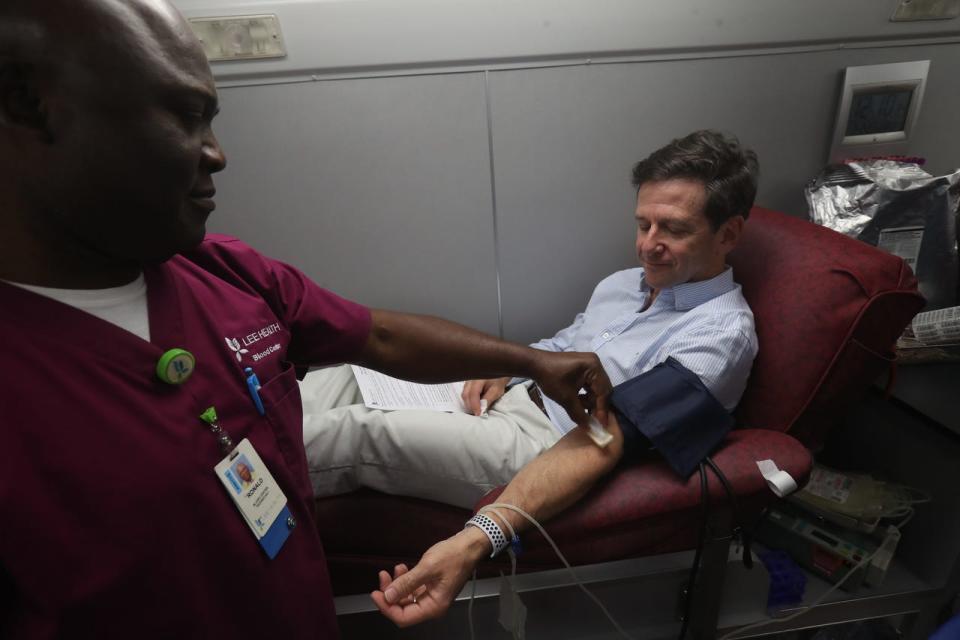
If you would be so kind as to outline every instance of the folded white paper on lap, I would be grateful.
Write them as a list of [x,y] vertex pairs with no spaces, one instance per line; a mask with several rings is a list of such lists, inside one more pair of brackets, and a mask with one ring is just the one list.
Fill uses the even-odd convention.
[[355,377],[366,407],[373,409],[390,410],[410,409],[462,413],[469,413],[461,398],[464,382],[437,384],[421,384],[392,377],[367,368],[350,365]]

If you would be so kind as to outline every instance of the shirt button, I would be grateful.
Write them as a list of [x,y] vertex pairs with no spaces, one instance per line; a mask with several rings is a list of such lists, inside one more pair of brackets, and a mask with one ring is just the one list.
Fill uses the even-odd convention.
[[609,339],[611,334],[609,332],[605,332],[602,334],[602,338],[605,339]]
[[287,518],[287,519],[286,523],[289,529],[293,529],[296,525],[296,521],[294,517],[292,515]]

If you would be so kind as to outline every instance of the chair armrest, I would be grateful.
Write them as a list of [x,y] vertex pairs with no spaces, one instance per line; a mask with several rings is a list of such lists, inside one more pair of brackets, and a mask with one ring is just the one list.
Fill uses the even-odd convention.
[[[695,543],[699,515],[700,483],[697,473],[685,480],[678,477],[662,460],[653,457],[648,460],[621,465],[573,507],[546,523],[542,523],[571,563],[584,564],[691,548]],[[800,442],[787,434],[763,429],[739,429],[732,432],[714,455],[713,460],[726,476],[737,498],[741,518],[751,523],[764,506],[776,499],[757,467],[756,461],[771,459],[802,486],[808,478],[812,464],[811,454]],[[538,532],[524,534],[523,565],[559,566],[556,556]],[[709,471],[710,505],[727,504],[727,497],[720,483]],[[477,508],[495,502],[503,487],[490,492],[477,503]]]

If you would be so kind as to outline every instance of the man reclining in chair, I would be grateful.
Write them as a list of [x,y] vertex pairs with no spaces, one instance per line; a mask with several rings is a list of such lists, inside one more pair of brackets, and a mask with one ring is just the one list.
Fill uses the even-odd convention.
[[[694,132],[659,149],[633,167],[633,182],[637,189],[637,252],[641,267],[615,273],[598,284],[586,308],[569,327],[531,346],[548,351],[596,351],[613,385],[644,375],[671,357],[696,376],[725,410],[732,411],[742,395],[757,348],[753,316],[725,259],[738,240],[757,189],[757,157],[734,139],[710,130]],[[500,499],[544,521],[575,502],[601,477],[645,441],[638,431],[621,427],[612,413],[607,426],[614,440],[602,449],[549,398],[541,395],[536,387],[518,383],[508,390],[509,378],[469,381],[464,388],[464,399],[475,415],[412,411],[380,411],[365,408],[348,366],[309,374],[303,384],[305,443],[316,495],[330,495],[366,486],[390,493],[421,497],[469,508],[491,488],[510,482]],[[431,548],[411,572],[398,566],[393,577],[382,571],[374,599],[386,615],[402,626],[442,614],[480,559],[491,553],[492,539],[480,527],[510,529],[490,518]],[[529,525],[518,513],[496,513],[518,531]],[[490,406],[488,417],[479,417],[481,398]]]

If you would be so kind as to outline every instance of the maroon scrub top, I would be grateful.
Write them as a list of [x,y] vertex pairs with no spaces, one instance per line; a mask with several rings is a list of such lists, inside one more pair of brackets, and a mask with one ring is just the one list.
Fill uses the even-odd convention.
[[[302,407],[293,364],[343,363],[358,356],[371,327],[370,311],[318,287],[297,270],[260,255],[236,239],[211,235],[196,250],[145,270],[151,342],[86,313],[14,286],[0,282],[0,605],[0,638],[92,637],[97,638],[335,638],[338,634],[320,534],[329,523],[316,523],[302,437]],[[222,456],[217,439],[197,416],[212,404],[235,444],[248,437],[285,494],[297,525],[275,559],[268,559],[213,471]],[[180,387],[160,382],[154,369],[163,352],[173,348],[187,349],[196,356],[196,372]],[[252,366],[261,383],[266,416],[258,414],[246,386],[242,368]]]

